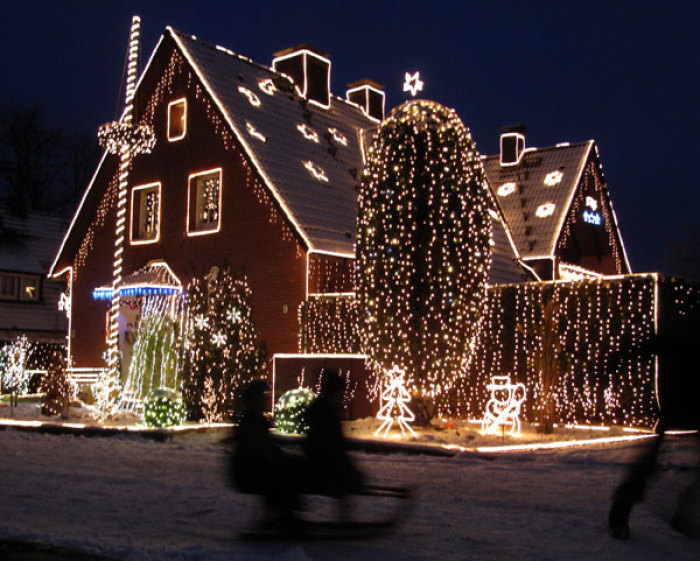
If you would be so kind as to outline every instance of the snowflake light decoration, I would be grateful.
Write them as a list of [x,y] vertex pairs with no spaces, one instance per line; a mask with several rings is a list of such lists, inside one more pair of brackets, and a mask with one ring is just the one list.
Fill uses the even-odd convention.
[[563,177],[563,173],[559,170],[555,170],[547,174],[544,180],[544,184],[549,187],[553,187],[557,185],[561,182]]
[[385,438],[395,421],[404,435],[407,432],[414,436],[416,435],[415,431],[411,428],[408,422],[412,422],[415,418],[413,413],[406,404],[412,399],[405,386],[405,371],[395,366],[390,370],[385,372],[384,387],[380,396],[382,404],[376,418],[383,421],[383,422],[373,435],[377,436],[383,432],[382,436]]
[[498,188],[497,193],[499,196],[504,197],[509,195],[513,193],[516,189],[516,184],[513,182],[508,182],[503,184]]
[[208,317],[201,314],[197,316],[196,316],[194,320],[196,328],[200,330],[208,329],[209,325],[209,319]]
[[244,86],[239,86],[238,91],[245,96],[246,96],[251,105],[255,107],[260,107],[261,103],[260,98],[253,92]]
[[551,203],[545,203],[538,206],[535,213],[538,218],[544,218],[550,216],[554,213],[555,208],[555,204],[550,202]]
[[328,182],[329,180],[325,172],[322,168],[311,161],[304,161],[303,164],[304,166],[314,178],[320,181]]
[[218,332],[212,335],[212,342],[219,348],[225,345],[227,340],[226,336],[223,332]]

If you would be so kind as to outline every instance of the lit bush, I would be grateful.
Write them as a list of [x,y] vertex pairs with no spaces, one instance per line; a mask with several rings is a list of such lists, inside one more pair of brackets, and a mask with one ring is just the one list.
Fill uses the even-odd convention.
[[305,422],[304,417],[307,408],[316,397],[313,391],[307,388],[299,387],[299,388],[287,391],[280,398],[275,407],[275,423],[278,430],[284,434],[301,434],[307,431],[308,427]]
[[158,389],[151,392],[144,401],[144,417],[146,425],[150,427],[165,427],[181,425],[184,422],[186,414],[183,402],[173,390]]

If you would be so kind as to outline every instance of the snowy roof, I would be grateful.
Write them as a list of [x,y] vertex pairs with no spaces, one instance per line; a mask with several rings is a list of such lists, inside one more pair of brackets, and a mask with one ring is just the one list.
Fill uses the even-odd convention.
[[525,151],[519,164],[510,166],[501,166],[499,154],[483,158],[484,169],[497,201],[502,210],[516,246],[523,259],[553,255],[554,248],[594,143],[591,139],[585,142],[560,145],[553,147],[529,149]]
[[182,51],[224,114],[233,130],[270,190],[310,249],[353,255],[355,242],[357,203],[356,180],[363,166],[359,130],[377,127],[358,107],[340,98],[331,95],[331,108],[324,109],[309,103],[295,92],[288,78],[271,68],[257,64],[226,49],[212,45],[168,28]]
[[69,222],[68,218],[44,213],[34,212],[28,214],[24,219],[10,213],[8,209],[0,207],[0,271],[36,274],[41,275],[47,274],[65,231]]

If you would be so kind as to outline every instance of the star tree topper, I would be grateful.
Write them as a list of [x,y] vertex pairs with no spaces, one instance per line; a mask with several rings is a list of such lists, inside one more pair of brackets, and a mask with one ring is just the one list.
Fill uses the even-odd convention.
[[403,92],[410,92],[413,98],[418,92],[423,90],[424,82],[420,78],[420,74],[418,70],[412,75],[406,71],[405,75],[405,79],[403,87]]

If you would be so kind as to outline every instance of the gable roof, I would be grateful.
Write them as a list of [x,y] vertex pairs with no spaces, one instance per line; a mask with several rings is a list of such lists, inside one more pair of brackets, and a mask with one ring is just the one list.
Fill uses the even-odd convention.
[[[482,163],[497,202],[502,210],[518,251],[523,259],[532,259],[552,256],[587,161],[595,142],[590,140],[585,142],[566,144],[545,148],[530,148],[525,151],[519,164],[511,166],[500,166],[500,155],[487,156]],[[548,208],[542,205],[555,205]],[[551,209],[551,214],[546,213]]]
[[310,250],[354,256],[357,199],[356,180],[363,166],[360,131],[377,127],[357,106],[331,95],[331,106],[327,111],[307,102],[294,93],[290,82],[285,76],[269,67],[257,64],[224,48],[205,43],[193,37],[168,28],[167,29],[217,105],[266,185]]

